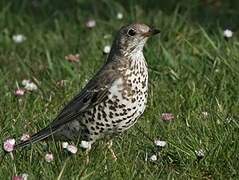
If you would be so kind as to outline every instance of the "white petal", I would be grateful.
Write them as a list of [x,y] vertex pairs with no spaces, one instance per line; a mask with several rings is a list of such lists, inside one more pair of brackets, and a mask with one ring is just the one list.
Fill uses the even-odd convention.
[[209,113],[207,112],[202,112],[202,116],[205,118],[208,117]]
[[231,30],[227,29],[226,30],[225,29],[223,33],[224,37],[231,38],[233,34],[233,32]]
[[22,141],[26,141],[30,139],[30,135],[25,133],[21,136],[20,140]]
[[25,89],[29,91],[32,91],[37,90],[37,85],[35,83],[31,82],[31,83],[26,84]]
[[202,149],[198,149],[200,150],[196,150],[195,152],[198,157],[204,157],[205,155],[205,151]]
[[157,156],[155,154],[150,157],[150,161],[154,162],[155,161],[157,160]]
[[26,40],[26,37],[24,35],[20,34],[15,34],[17,35],[13,35],[12,38],[15,43],[21,43]]
[[66,149],[68,147],[69,143],[67,142],[62,142],[62,148]]
[[156,140],[154,142],[156,146],[163,147],[165,147],[167,143],[166,141]]
[[85,149],[91,149],[91,143],[87,141],[81,141],[80,147],[81,147]]
[[96,25],[96,21],[92,19],[88,20],[86,23],[86,27],[91,28],[95,27]]
[[27,180],[29,175],[26,173],[24,173],[20,176],[22,176],[23,180]]
[[111,48],[109,45],[106,45],[103,50],[104,53],[107,54],[110,52]]
[[30,80],[28,80],[24,79],[23,81],[22,79],[22,85],[25,86],[30,83]]
[[118,20],[123,19],[123,14],[119,12],[117,14],[117,19],[120,19]]

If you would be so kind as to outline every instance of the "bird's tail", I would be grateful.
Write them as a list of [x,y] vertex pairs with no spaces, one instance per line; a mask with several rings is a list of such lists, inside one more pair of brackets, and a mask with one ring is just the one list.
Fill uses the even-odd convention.
[[25,147],[29,145],[45,139],[55,134],[59,129],[60,128],[55,128],[48,126],[50,127],[47,127],[41,130],[35,134],[31,136],[29,140],[20,142],[14,146],[14,150],[18,150],[17,149]]

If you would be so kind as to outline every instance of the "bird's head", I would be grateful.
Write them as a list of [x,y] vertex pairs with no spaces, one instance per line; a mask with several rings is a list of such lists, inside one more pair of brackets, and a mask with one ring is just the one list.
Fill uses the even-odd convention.
[[160,33],[160,30],[150,27],[144,24],[135,23],[125,26],[123,26],[119,31],[114,43],[114,46],[122,52],[125,53],[129,53],[138,51],[142,51],[145,44],[148,38],[156,34]]

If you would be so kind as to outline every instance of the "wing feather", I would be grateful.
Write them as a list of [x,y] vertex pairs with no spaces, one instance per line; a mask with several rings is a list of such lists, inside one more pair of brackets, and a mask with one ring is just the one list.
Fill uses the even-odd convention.
[[84,112],[92,108],[106,99],[109,92],[109,87],[111,87],[112,83],[117,79],[118,75],[118,74],[115,70],[111,70],[109,67],[105,66],[96,74],[95,78],[90,81],[89,82],[82,91],[69,102],[63,109],[55,119],[52,123],[51,123],[45,128],[41,130],[37,133],[32,136],[28,141],[22,142],[21,142],[15,146],[15,149],[22,147],[24,147],[28,145],[47,138],[55,133],[59,130],[61,126],[74,120],[78,117]]

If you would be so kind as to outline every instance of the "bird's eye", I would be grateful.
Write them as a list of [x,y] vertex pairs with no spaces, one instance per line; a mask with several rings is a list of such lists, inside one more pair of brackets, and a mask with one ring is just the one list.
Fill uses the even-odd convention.
[[129,29],[128,34],[128,35],[133,36],[137,33],[136,32],[134,29]]

